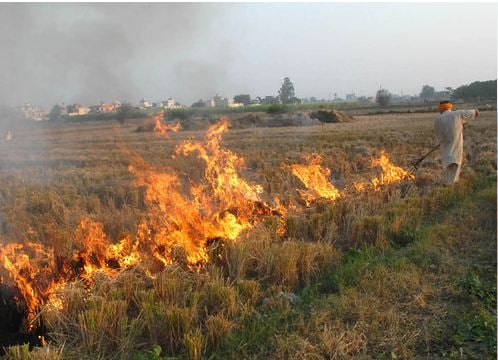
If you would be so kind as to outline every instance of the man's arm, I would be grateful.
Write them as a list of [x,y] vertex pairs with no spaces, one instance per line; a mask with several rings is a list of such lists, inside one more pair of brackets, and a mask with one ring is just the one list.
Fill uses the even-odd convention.
[[474,120],[475,118],[479,116],[480,113],[478,109],[474,109],[472,110],[458,110],[458,113],[462,116],[463,120],[464,124],[465,123],[470,120]]

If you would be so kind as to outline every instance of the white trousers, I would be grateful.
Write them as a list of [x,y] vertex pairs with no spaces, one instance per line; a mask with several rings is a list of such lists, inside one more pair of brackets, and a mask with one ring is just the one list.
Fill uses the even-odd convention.
[[452,184],[458,182],[460,174],[461,169],[461,165],[458,165],[457,163],[453,163],[449,165],[444,169],[444,180],[446,184]]

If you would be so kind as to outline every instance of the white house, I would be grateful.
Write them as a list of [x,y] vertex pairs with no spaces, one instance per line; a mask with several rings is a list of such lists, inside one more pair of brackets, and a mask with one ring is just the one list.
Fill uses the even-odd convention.
[[209,107],[225,107],[229,106],[229,103],[227,98],[216,95],[211,99],[207,101],[206,102],[206,106]]
[[37,121],[45,120],[47,118],[48,114],[48,113],[43,110],[42,109],[37,107],[30,104],[26,104],[18,108],[19,113],[20,112],[21,116],[25,118],[26,119]]
[[161,107],[169,109],[176,109],[184,107],[175,100],[175,99],[170,97],[169,99],[165,101],[161,101],[160,106]]
[[152,107],[152,103],[150,102],[144,98],[141,100],[140,100],[139,104],[141,108],[148,108]]

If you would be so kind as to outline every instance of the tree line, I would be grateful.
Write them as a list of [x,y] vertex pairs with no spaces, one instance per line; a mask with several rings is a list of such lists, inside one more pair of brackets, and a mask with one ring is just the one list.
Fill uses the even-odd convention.
[[[497,80],[490,80],[486,81],[476,81],[467,85],[463,85],[455,89],[446,86],[443,91],[436,91],[434,87],[427,84],[423,86],[419,94],[419,98],[425,101],[459,100],[468,101],[493,100],[497,100]],[[392,96],[388,90],[380,88],[376,94],[376,102],[381,106],[387,106],[390,102]]]
[[419,95],[423,100],[462,100],[467,101],[490,100],[497,100],[497,80],[489,80],[487,81],[475,81],[470,84],[461,86],[456,89],[452,89],[451,87],[446,87],[444,91],[436,92],[433,86],[428,85],[424,85]]
[[461,86],[455,90],[452,94],[452,99],[475,100],[497,100],[497,80],[490,80],[488,81],[476,81],[468,85]]

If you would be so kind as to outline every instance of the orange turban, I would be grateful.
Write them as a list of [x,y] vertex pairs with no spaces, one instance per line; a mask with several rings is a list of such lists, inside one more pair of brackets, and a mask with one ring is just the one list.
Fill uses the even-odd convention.
[[446,110],[451,110],[453,106],[451,103],[447,102],[448,103],[440,103],[438,107],[439,111],[442,112]]

